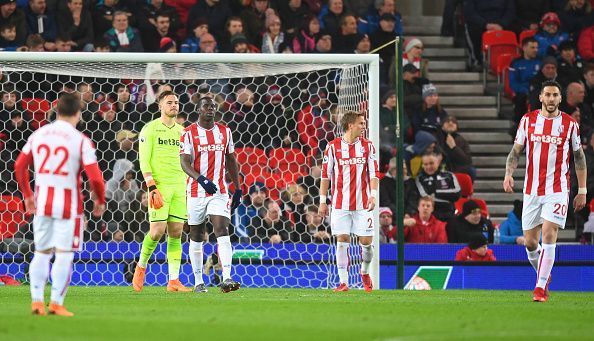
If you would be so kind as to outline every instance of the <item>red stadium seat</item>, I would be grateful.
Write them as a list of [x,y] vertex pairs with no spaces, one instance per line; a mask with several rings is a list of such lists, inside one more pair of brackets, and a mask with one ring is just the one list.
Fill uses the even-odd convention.
[[455,202],[455,212],[456,214],[460,214],[462,212],[464,203],[470,200],[474,200],[479,206],[481,208],[481,212],[482,216],[488,219],[490,216],[486,202],[482,199],[474,198],[460,198],[459,200]]
[[286,183],[280,175],[271,172],[263,171],[257,174],[253,173],[247,174],[244,178],[244,184],[248,189],[255,182],[262,182],[267,186],[268,192],[269,197],[275,200],[279,200],[281,191],[286,187]]
[[286,183],[295,183],[299,177],[307,174],[307,159],[304,153],[300,149],[292,148],[277,148],[271,150],[269,153],[269,166],[272,171],[281,175]]
[[32,118],[31,125],[34,130],[48,123],[48,113],[52,107],[51,103],[47,100],[38,98],[24,98],[20,101],[23,107],[27,112],[29,112]]
[[518,38],[518,45],[521,49],[522,43],[525,38],[532,37],[539,31],[537,30],[525,30],[521,32]]
[[505,53],[518,54],[518,46],[516,34],[511,31],[502,30],[498,31],[487,31],[483,33],[482,40],[483,44],[482,45],[484,56],[485,73],[487,69],[492,73],[496,73],[497,58],[500,55]]
[[24,215],[25,210],[23,201],[19,197],[10,195],[2,195],[0,198],[0,239],[9,238],[13,236],[18,230],[19,226],[23,224],[27,221]]
[[461,188],[461,195],[463,198],[467,198],[471,196],[473,193],[473,186],[472,179],[468,174],[462,173],[453,173],[456,177]]
[[267,170],[268,158],[264,150],[258,148],[248,147],[244,147],[242,148],[235,148],[235,152],[238,162],[240,166],[240,172],[246,175],[256,171],[263,170],[261,169]]
[[503,84],[504,88],[504,94],[509,98],[513,98],[515,95],[509,84],[509,67],[512,61],[520,55],[517,54],[503,54],[498,57],[496,66],[497,68],[498,83],[499,85]]

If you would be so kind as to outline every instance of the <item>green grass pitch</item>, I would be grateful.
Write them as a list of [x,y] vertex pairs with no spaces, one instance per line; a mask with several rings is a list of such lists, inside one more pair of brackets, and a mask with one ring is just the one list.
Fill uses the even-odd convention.
[[130,287],[70,287],[65,305],[77,315],[71,318],[30,315],[29,287],[0,287],[0,341],[23,340],[140,340],[171,341],[194,340],[433,340],[460,339],[474,340],[495,339],[526,339],[533,340],[537,338],[582,340],[594,339],[594,293],[553,292],[548,303],[531,303],[531,292],[454,290],[438,291],[377,291],[369,294],[359,290],[352,290],[346,293],[335,293],[329,290],[283,289],[242,289],[236,292],[223,294],[213,287],[207,294],[183,293],[167,293],[164,287],[147,287],[140,293],[134,293]]

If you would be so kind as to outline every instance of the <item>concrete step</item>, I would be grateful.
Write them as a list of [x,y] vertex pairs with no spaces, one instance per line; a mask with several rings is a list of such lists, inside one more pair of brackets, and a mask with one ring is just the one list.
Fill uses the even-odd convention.
[[482,120],[458,120],[458,128],[461,130],[467,129],[468,130],[493,129],[508,129],[511,125],[510,121],[506,120],[493,120],[486,119]]
[[429,78],[432,82],[437,84],[440,82],[454,82],[458,83],[463,82],[478,82],[482,79],[480,73],[464,72],[429,72]]
[[[512,145],[510,144],[473,144],[470,146],[473,155],[491,154],[506,155],[510,152]],[[461,125],[464,121],[459,120],[459,125]]]
[[440,25],[423,25],[416,23],[412,21],[407,21],[415,25],[409,25],[405,24],[403,28],[404,33],[408,36],[437,35],[441,34],[441,29]]
[[[504,177],[505,173],[505,168],[498,168],[488,167],[484,168],[480,167],[477,170],[477,175],[478,179],[475,181],[483,181],[486,179],[494,179],[502,181]],[[514,173],[514,181],[523,181],[524,177],[524,169],[518,170]]]
[[513,193],[504,193],[482,192],[474,192],[473,197],[482,199],[486,201],[488,205],[491,203],[511,203],[515,200],[522,200],[523,196],[520,189]]
[[425,48],[423,52],[423,57],[428,58],[436,57],[440,58],[449,57],[466,57],[466,49],[462,48]]
[[430,71],[465,71],[466,69],[466,63],[465,61],[451,60],[446,61],[440,60],[442,61],[430,61],[428,65],[428,67]]
[[439,26],[439,28],[442,24],[442,17],[440,16],[404,16],[403,18],[403,22],[405,26],[410,25],[420,25],[435,26]]
[[484,88],[482,84],[435,84],[439,94],[442,95],[484,95]]
[[[496,97],[492,96],[440,96],[440,103],[445,106],[447,105],[458,106],[495,106],[496,102]],[[448,111],[452,110],[448,107],[446,107]],[[496,109],[493,107],[494,111]]]
[[[501,167],[502,171],[505,168],[507,157],[505,156],[477,156],[472,158],[472,162],[475,167]],[[525,158],[520,158],[518,166],[523,168],[525,165]]]
[[[444,37],[437,35],[426,35],[422,36],[420,36],[416,37],[419,38],[423,43],[425,48],[438,46],[447,47],[453,47],[453,37]],[[407,36],[407,38],[414,37],[414,35],[409,34],[405,29],[405,33]]]
[[[453,107],[448,106],[446,110],[449,114],[454,116],[460,119],[471,119],[469,118],[478,119],[489,118],[489,119],[493,118],[497,118],[498,116],[496,108],[475,108]],[[447,97],[440,98],[440,103],[444,105],[443,101]],[[458,103],[450,103],[453,105],[458,105]]]
[[471,146],[475,143],[483,142],[486,143],[495,143],[500,144],[507,143],[511,144],[513,140],[511,136],[507,133],[495,132],[476,132],[472,133],[461,133],[462,136],[464,136]]
[[513,208],[513,204],[511,203],[509,204],[494,204],[488,205],[488,207],[490,215],[495,216],[507,216],[507,215]]
[[[473,184],[474,192],[503,192],[503,188],[502,185],[503,179],[499,180],[478,180]],[[523,181],[514,181],[514,186],[518,191],[523,188]]]

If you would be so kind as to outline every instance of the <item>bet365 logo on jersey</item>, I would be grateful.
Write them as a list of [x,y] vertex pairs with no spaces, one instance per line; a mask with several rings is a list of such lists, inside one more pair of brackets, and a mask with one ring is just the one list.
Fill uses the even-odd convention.
[[563,142],[563,138],[558,136],[532,134],[531,137],[531,141],[534,142],[550,143],[551,144],[561,145]]
[[178,146],[180,145],[180,141],[175,139],[166,139],[158,138],[158,144],[161,145],[165,145]]

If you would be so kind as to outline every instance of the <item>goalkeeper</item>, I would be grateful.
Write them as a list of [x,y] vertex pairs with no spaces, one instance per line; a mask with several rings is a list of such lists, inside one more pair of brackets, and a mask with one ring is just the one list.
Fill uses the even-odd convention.
[[181,260],[181,236],[184,224],[187,218],[185,185],[186,177],[179,163],[180,143],[180,137],[184,128],[175,121],[179,111],[179,103],[177,95],[171,91],[164,91],[159,96],[158,103],[161,114],[160,118],[147,123],[140,132],[139,147],[140,168],[144,177],[148,190],[150,231],[143,240],[139,261],[135,269],[132,283],[134,290],[138,292],[142,290],[148,261],[162,236],[167,230],[167,258],[169,277],[167,292],[188,292],[193,290],[184,286],[179,280],[179,275]]

